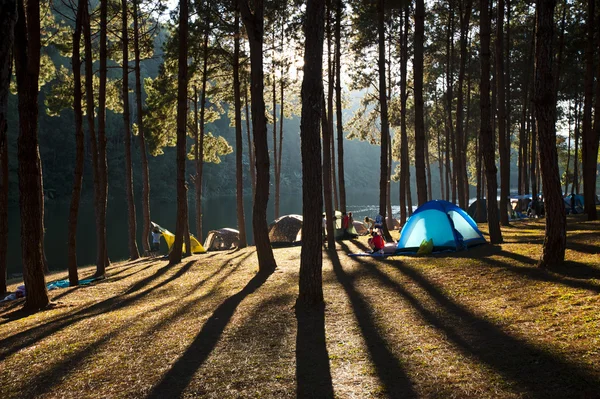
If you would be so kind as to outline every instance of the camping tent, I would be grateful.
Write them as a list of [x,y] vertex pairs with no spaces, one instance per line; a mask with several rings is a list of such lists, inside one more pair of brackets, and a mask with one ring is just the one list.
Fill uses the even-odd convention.
[[368,229],[367,228],[363,222],[358,221],[354,220],[356,221],[353,221],[353,226],[356,231],[358,235],[365,235],[368,233]]
[[400,226],[400,222],[396,219],[392,217],[388,216],[386,219],[388,230],[400,230],[401,224]]
[[[467,212],[472,219],[478,223],[487,223],[487,202],[485,198],[480,199],[475,201],[468,207]],[[480,213],[481,214],[477,215],[477,206],[478,202],[480,205]]]
[[302,227],[303,219],[301,215],[292,214],[281,216],[269,225],[269,238],[271,245],[276,246],[297,245],[301,244],[302,236]]
[[403,227],[397,247],[397,252],[414,252],[418,250],[423,240],[433,240],[433,251],[448,250],[458,250],[480,244],[485,243],[485,239],[472,218],[464,211],[455,205],[443,200],[434,200],[424,204],[416,210]]
[[[153,222],[151,222],[153,229],[157,227],[160,232],[168,245],[169,253],[172,249],[175,239],[175,235],[166,229]],[[206,251],[204,248],[193,235],[190,235],[190,241],[192,249],[192,253],[205,253]],[[185,241],[182,248],[185,253]]]
[[239,243],[239,231],[231,228],[221,228],[223,229],[213,230],[209,231],[206,239],[204,244],[204,248],[209,251],[224,250],[229,250],[238,247]]

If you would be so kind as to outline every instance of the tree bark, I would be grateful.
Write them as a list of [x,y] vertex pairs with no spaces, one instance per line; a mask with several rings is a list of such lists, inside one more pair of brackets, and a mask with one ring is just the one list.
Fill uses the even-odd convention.
[[253,204],[256,191],[256,180],[255,161],[253,147],[254,149],[254,141],[252,135],[250,124],[250,120],[251,116],[249,109],[248,88],[248,83],[245,79],[244,86],[245,112],[246,120],[246,125],[248,144],[249,168],[249,172],[251,180],[252,196]]
[[459,3],[461,7],[460,11],[460,58],[457,95],[456,129],[457,153],[457,166],[459,179],[458,186],[458,194],[459,206],[463,209],[467,209],[468,205],[468,189],[465,193],[465,187],[469,187],[462,180],[466,178],[466,155],[463,143],[465,140],[463,131],[464,99],[463,89],[466,66],[466,61],[468,56],[467,49],[467,38],[470,21],[472,6],[472,0],[466,0],[463,7],[463,3],[461,0]]
[[275,23],[273,23],[272,38],[272,109],[273,125],[272,129],[273,141],[273,166],[274,170],[273,177],[275,184],[274,213],[275,220],[279,217],[279,210],[280,204],[278,180],[278,157],[277,134],[277,112],[276,105],[277,101],[276,90],[276,77],[275,73],[276,69],[275,58]]
[[[90,150],[92,157],[92,168],[94,192],[94,204],[96,227],[98,230],[100,192],[99,194],[100,183],[98,152],[98,141],[96,135],[96,131],[94,118],[95,112],[95,104],[93,78],[94,74],[93,69],[93,63],[91,33],[91,22],[88,7],[84,7],[83,12],[83,17],[84,21],[83,25],[84,45],[85,71],[86,80],[85,83],[86,107],[86,113],[89,135]],[[99,250],[98,245],[99,239],[97,236],[97,250]],[[96,272],[100,277],[98,266]],[[101,258],[98,253],[97,259]]]
[[199,132],[196,136],[195,155],[195,165],[196,169],[195,184],[196,235],[199,242],[203,243],[202,191],[204,156],[205,118],[206,108],[206,90],[208,79],[208,55],[209,49],[208,44],[210,32],[210,4],[208,1],[206,5],[204,25],[205,25],[203,40],[202,65],[202,88],[200,102],[200,109]]
[[300,268],[298,305],[305,307],[316,307],[322,305],[323,301],[322,276],[322,253],[321,249],[322,233],[321,211],[322,207],[322,175],[320,153],[319,122],[323,116],[319,114],[325,110],[314,106],[323,102],[322,61],[324,26],[324,2],[320,0],[307,0],[305,31],[304,75],[302,87],[301,142],[303,183],[303,242]]
[[17,19],[17,0],[5,0],[0,5],[0,35],[3,39],[0,42],[0,296],[6,293],[8,237],[8,139],[7,135],[8,125],[8,107],[9,87],[11,78],[13,57],[14,29]]
[[410,201],[409,194],[410,187],[409,172],[410,165],[409,160],[408,142],[406,121],[407,111],[406,113],[407,93],[407,72],[408,50],[409,18],[409,7],[407,4],[403,10],[404,26],[402,36],[401,65],[401,80],[400,84],[401,94],[401,124],[400,128],[401,152],[401,160],[400,171],[401,175],[400,184],[400,223],[403,227],[406,222],[408,202]]
[[574,139],[575,143],[574,150],[574,165],[573,180],[571,192],[571,196],[579,193],[578,189],[579,183],[579,149],[580,133],[581,111],[581,103],[578,97],[575,101],[575,118]]
[[496,68],[495,75],[497,99],[497,111],[498,135],[500,162],[500,221],[503,226],[508,226],[509,222],[507,208],[509,203],[510,189],[510,168],[506,136],[506,117],[505,113],[506,109],[505,86],[504,57],[504,0],[498,0],[496,11],[497,11],[496,24],[495,56]]
[[425,9],[424,0],[416,0],[415,11],[414,58],[414,79],[415,123],[415,161],[418,204],[419,206],[427,202],[427,191],[425,171],[425,139],[424,116],[423,83],[423,67],[424,25],[424,19]]
[[127,0],[122,0],[122,34],[123,56],[123,107],[124,129],[125,163],[125,181],[126,195],[128,207],[128,247],[130,260],[134,260],[139,258],[139,253],[136,241],[136,218],[133,188],[132,163],[131,152],[131,135],[130,118],[129,95],[129,51],[128,28],[128,20],[127,16],[128,10]]
[[487,185],[487,212],[490,240],[491,244],[498,244],[503,241],[498,218],[497,185],[497,170],[495,162],[494,137],[491,121],[490,96],[490,28],[489,0],[481,0],[480,30],[481,44],[481,79],[480,90],[481,124],[480,135],[481,151],[483,156]]
[[187,64],[188,52],[188,23],[189,13],[187,0],[180,0],[179,31],[178,77],[177,114],[177,138],[176,151],[177,173],[177,205],[176,230],[174,243],[170,255],[169,260],[171,265],[177,264],[181,262],[183,241],[187,223],[187,190],[185,178],[186,168],[186,137],[187,115],[187,90],[188,78],[187,74],[188,68]]
[[566,243],[566,219],[564,203],[562,198],[557,154],[555,125],[556,117],[556,103],[552,65],[554,56],[553,49],[554,31],[554,12],[556,0],[537,0],[536,12],[536,59],[534,84],[535,88],[535,103],[536,119],[539,137],[541,177],[543,181],[543,189],[546,220],[546,231],[542,253],[537,267],[546,268],[560,266],[564,260]]
[[15,28],[14,51],[18,93],[19,128],[18,147],[18,166],[21,224],[21,242],[24,282],[27,292],[24,308],[28,311],[36,311],[47,306],[49,302],[44,277],[44,260],[42,244],[44,239],[43,222],[43,192],[41,162],[39,155],[38,134],[38,81],[40,69],[40,52],[41,48],[40,29],[40,7],[39,0],[29,0],[26,9],[22,0],[18,0],[18,15],[19,15]]
[[321,108],[321,126],[323,146],[322,177],[323,177],[323,193],[326,223],[327,249],[334,251],[335,249],[335,232],[334,228],[335,220],[335,215],[333,207],[332,182],[332,175],[326,172],[331,170],[331,154],[330,150],[331,146],[331,141],[333,134],[330,128],[327,112],[327,108],[324,95],[323,95]]
[[384,0],[378,0],[378,48],[379,88],[380,117],[381,131],[380,138],[381,142],[380,161],[379,209],[379,213],[383,218],[383,237],[388,242],[392,240],[387,224],[387,210],[386,206],[387,202],[388,159],[389,124],[388,115],[386,79],[385,29],[384,21],[385,15]]
[[247,245],[245,221],[243,195],[243,165],[242,161],[243,143],[242,135],[241,104],[241,90],[239,74],[240,46],[240,31],[239,27],[240,23],[238,0],[235,1],[235,19],[234,23],[235,27],[234,40],[233,75],[235,118],[236,144],[236,177],[237,211],[237,222],[239,233],[239,237],[238,248],[245,248]]
[[259,263],[259,270],[264,273],[270,273],[275,270],[276,264],[268,235],[268,229],[266,214],[269,196],[269,160],[265,112],[263,75],[263,41],[264,23],[263,19],[264,9],[263,0],[251,0],[253,13],[248,0],[244,0],[240,4],[241,13],[246,29],[250,46],[251,74],[252,116],[255,148],[256,176],[256,192],[253,210],[253,229]]
[[133,0],[134,11],[133,15],[134,29],[134,47],[135,67],[134,65],[137,115],[138,138],[138,142],[141,158],[142,184],[142,203],[143,225],[142,246],[145,253],[149,253],[150,249],[149,241],[151,220],[150,211],[150,191],[149,170],[146,147],[145,132],[143,121],[143,110],[142,103],[140,57],[139,38],[139,23],[138,19],[139,5],[138,0]]
[[345,173],[344,171],[344,140],[342,112],[341,85],[341,25],[343,5],[342,4],[342,0],[336,0],[336,4],[335,39],[335,74],[336,110],[337,140],[338,158],[337,156],[338,165],[339,193],[340,207],[342,212],[347,212],[346,203]]
[[73,105],[75,125],[76,157],[73,178],[73,188],[70,206],[68,222],[68,268],[69,282],[70,286],[75,286],[79,284],[77,265],[77,256],[76,252],[77,246],[76,237],[79,206],[83,179],[85,150],[84,149],[83,116],[81,101],[82,101],[81,70],[80,41],[82,33],[82,25],[84,12],[82,8],[87,7],[87,2],[82,0],[78,1],[73,42],[72,67],[74,83]]
[[106,129],[106,97],[107,75],[107,46],[108,0],[100,0],[100,29],[99,74],[98,113],[98,142],[97,146],[98,154],[98,194],[96,218],[97,238],[97,248],[96,277],[104,277],[107,265],[106,226],[107,197],[108,193],[107,166],[106,148],[107,144]]
[[592,126],[592,116],[594,76],[594,53],[595,35],[596,30],[594,25],[595,13],[595,0],[588,0],[587,38],[585,54],[586,60],[586,67],[584,88],[585,92],[584,103],[583,126],[583,143],[582,147],[583,171],[583,182],[584,210],[587,215],[587,221],[597,220],[596,201],[596,182],[598,151],[598,137]]

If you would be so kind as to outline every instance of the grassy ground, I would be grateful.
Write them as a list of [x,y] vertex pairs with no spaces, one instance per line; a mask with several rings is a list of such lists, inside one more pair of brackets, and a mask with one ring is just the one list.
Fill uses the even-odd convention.
[[19,302],[0,305],[0,398],[64,398],[195,397],[222,398],[254,397],[425,398],[600,398],[600,223],[569,219],[567,263],[563,269],[548,273],[535,267],[543,239],[543,220],[523,221],[503,230],[505,244],[498,246],[485,245],[463,253],[439,255],[425,258],[395,257],[386,259],[350,258],[345,254],[365,249],[366,239],[342,242],[336,253],[324,256],[325,309],[308,314],[294,311],[298,276],[300,248],[274,249],[279,269],[266,278],[256,274],[258,267],[254,249],[194,256],[171,268],[164,259],[113,264],[106,280],[90,286],[50,291],[55,307],[28,317],[18,312]]

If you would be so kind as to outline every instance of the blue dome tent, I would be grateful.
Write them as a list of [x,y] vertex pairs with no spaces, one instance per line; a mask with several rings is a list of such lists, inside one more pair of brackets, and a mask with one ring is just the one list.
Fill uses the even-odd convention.
[[455,251],[485,243],[485,239],[474,221],[464,210],[449,202],[441,200],[432,200],[419,207],[409,219],[402,229],[397,247],[397,252],[416,252],[424,240],[433,240],[433,251],[451,250]]

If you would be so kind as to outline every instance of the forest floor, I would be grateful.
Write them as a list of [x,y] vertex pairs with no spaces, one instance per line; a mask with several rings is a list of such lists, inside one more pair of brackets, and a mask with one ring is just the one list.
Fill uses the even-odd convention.
[[569,217],[565,267],[551,272],[535,268],[543,243],[544,220],[517,221],[503,230],[505,243],[497,246],[485,245],[464,252],[423,257],[398,256],[382,259],[346,256],[366,248],[366,239],[340,242],[336,252],[324,254],[324,309],[309,313],[293,310],[297,294],[300,247],[274,249],[278,269],[269,276],[259,275],[255,248],[192,256],[173,268],[161,259],[114,263],[108,270],[107,279],[88,286],[49,291],[54,307],[30,316],[19,312],[22,301],[0,304],[0,398],[168,398],[183,397],[238,398],[334,397],[339,398],[600,398],[600,222],[586,222],[580,217]]

